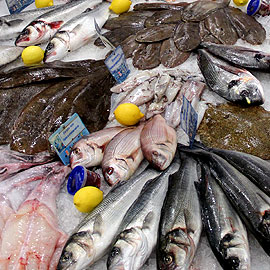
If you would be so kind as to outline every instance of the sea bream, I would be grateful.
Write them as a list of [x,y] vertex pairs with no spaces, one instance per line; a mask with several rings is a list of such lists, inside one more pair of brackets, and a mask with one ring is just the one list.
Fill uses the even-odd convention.
[[247,70],[238,68],[230,65],[226,62],[215,57],[205,50],[200,48],[198,51],[198,64],[207,84],[211,90],[215,92],[219,95],[228,100],[232,102],[239,103],[245,105],[260,105],[264,103],[264,91],[260,82],[260,81],[249,72]]
[[79,0],[77,1],[72,1],[64,5],[59,6],[52,10],[36,18],[25,27],[18,36],[15,42],[15,46],[26,46],[38,44],[48,41],[62,26],[72,18],[80,14],[89,8],[92,8],[98,4],[102,2],[102,0]]
[[79,165],[89,167],[100,165],[102,161],[106,145],[113,139],[113,137],[115,136],[126,128],[118,127],[114,127],[112,128],[106,128],[96,132],[90,134],[85,136],[75,143],[72,148],[70,154],[70,163],[72,168]]
[[174,162],[163,174],[146,183],[138,198],[129,209],[124,218],[120,226],[121,232],[118,236],[116,241],[108,256],[107,265],[107,269],[112,270],[122,269],[123,270],[136,270],[141,268],[150,255],[156,244],[157,240],[159,220],[160,220],[160,214],[164,199],[165,198],[168,186],[169,176],[174,173],[179,169],[179,162]]
[[61,59],[66,56],[70,52],[75,51],[90,41],[96,36],[95,24],[94,22],[95,20],[100,29],[104,25],[108,18],[110,13],[109,9],[110,3],[106,2],[103,2],[96,6],[95,6],[93,10],[88,10],[81,14],[73,18],[63,25],[54,35],[47,46],[45,52],[44,58],[44,62],[50,62]]
[[143,187],[148,180],[153,179],[160,175],[161,173],[155,170],[147,169],[137,176],[132,178],[128,181],[124,181],[119,183],[112,189],[110,191],[99,205],[89,214],[81,222],[75,229],[69,238],[64,248],[57,267],[57,270],[78,270],[85,269],[96,261],[108,252],[108,250],[119,232],[120,225],[127,211],[133,203],[138,197]]

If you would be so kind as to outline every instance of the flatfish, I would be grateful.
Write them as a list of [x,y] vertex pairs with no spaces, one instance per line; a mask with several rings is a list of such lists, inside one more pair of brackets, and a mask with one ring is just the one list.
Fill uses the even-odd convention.
[[144,25],[146,27],[151,27],[156,25],[165,24],[171,24],[171,23],[175,24],[179,22],[182,18],[182,14],[180,11],[174,10],[161,10],[163,11],[158,11],[153,14],[153,15],[149,17],[145,20]]

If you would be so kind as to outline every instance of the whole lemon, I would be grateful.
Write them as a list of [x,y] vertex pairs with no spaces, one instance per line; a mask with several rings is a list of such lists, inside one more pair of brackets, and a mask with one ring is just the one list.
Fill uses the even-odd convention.
[[31,65],[40,63],[43,60],[44,56],[44,51],[38,46],[29,46],[24,49],[21,55],[23,61],[25,65]]
[[129,0],[112,0],[112,2],[109,8],[109,9],[113,11],[114,13],[119,14],[126,12],[129,10],[130,6],[133,3]]
[[73,198],[73,202],[75,206],[80,212],[87,213],[91,212],[103,199],[103,192],[99,189],[93,186],[87,186],[78,190],[75,194]]
[[144,115],[136,105],[132,103],[125,103],[121,104],[115,109],[114,114],[116,119],[120,124],[128,126],[133,125],[134,125],[139,122],[139,121]]
[[238,6],[243,6],[247,4],[249,0],[233,0],[234,4]]
[[51,6],[53,6],[53,0],[35,0],[35,4],[37,8],[41,8]]

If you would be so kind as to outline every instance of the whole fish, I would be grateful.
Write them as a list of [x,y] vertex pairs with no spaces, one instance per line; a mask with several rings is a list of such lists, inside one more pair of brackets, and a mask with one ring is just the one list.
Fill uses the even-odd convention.
[[72,148],[70,154],[70,162],[72,170],[75,166],[82,165],[80,166],[90,167],[100,165],[102,161],[105,149],[107,145],[113,138],[115,136],[126,128],[118,127],[114,127],[112,128],[106,128],[96,132],[90,134],[85,136],[75,143]]
[[110,191],[99,205],[89,214],[82,221],[75,229],[69,238],[64,248],[57,267],[58,270],[79,270],[88,267],[104,255],[108,250],[115,239],[119,230],[120,225],[126,212],[137,198],[146,182],[156,177],[161,173],[151,169],[147,169],[137,176],[132,178],[128,181],[121,182],[112,189]]
[[203,222],[209,243],[215,255],[223,268],[224,269],[230,269],[237,270],[235,269],[250,270],[250,256],[247,232],[240,218],[226,197],[226,196],[213,177],[211,176],[209,168],[204,165],[204,171],[200,183],[196,183],[196,187],[200,198]]
[[43,180],[31,193],[20,207],[17,212],[9,217],[2,232],[2,241],[0,251],[0,269],[56,269],[62,248],[67,238],[66,234],[59,230],[56,214],[56,197],[66,176],[70,171],[70,167],[61,166],[58,170],[48,175],[47,179]]
[[151,16],[146,19],[144,25],[146,27],[151,27],[156,25],[165,24],[176,24],[180,21],[182,17],[182,13],[176,10],[162,10],[156,12]]
[[175,3],[168,3],[162,2],[152,3],[147,2],[143,3],[139,3],[134,6],[134,11],[143,11],[147,10],[147,11],[166,10],[175,10],[182,11],[190,3],[185,2]]
[[0,68],[5,65],[17,59],[21,54],[23,50],[23,48],[21,48],[14,46],[7,46],[3,45],[1,46],[0,47]]
[[101,29],[109,17],[109,2],[102,2],[102,3],[94,7],[94,9],[85,12],[75,17],[70,20],[56,32],[50,41],[46,48],[43,62],[49,62],[61,59],[65,57],[68,53],[76,50],[83,46],[87,43],[93,39],[96,34],[95,25],[94,20]]
[[203,49],[199,49],[198,52],[198,64],[207,84],[210,89],[229,101],[239,103],[245,105],[259,105],[264,103],[264,92],[261,84],[259,80],[254,77],[251,73],[244,69],[241,69],[230,65],[226,62],[222,60],[218,59]]
[[141,148],[140,138],[141,132],[144,126],[142,123],[140,126],[133,128],[129,128],[122,131],[115,136],[109,143],[105,149],[104,156],[102,162],[102,168],[103,174],[107,182],[111,185],[115,185],[117,182],[129,179],[136,170],[140,164],[143,159],[143,154]]
[[93,7],[103,0],[90,0],[92,1],[84,0],[79,0],[77,1],[72,1],[64,5],[57,6],[56,8],[36,18],[25,27],[18,36],[15,42],[15,46],[26,46],[33,45],[45,42],[51,38],[58,30],[64,24],[72,18],[80,14],[87,9]]
[[112,269],[135,270],[141,268],[150,255],[156,244],[158,232],[158,226],[160,218],[160,214],[164,199],[167,191],[169,175],[175,173],[179,168],[179,163],[174,162],[163,174],[152,180],[146,183],[138,198],[129,209],[124,218],[120,226],[121,232],[118,236],[116,241],[108,256],[107,265],[107,269],[114,270]]
[[201,43],[200,45],[208,51],[213,54],[224,59],[225,60],[234,64],[241,67],[248,68],[263,70],[263,71],[270,72],[270,54],[265,52],[252,49],[246,47],[238,46],[234,46],[218,44],[208,43]]
[[174,129],[167,125],[165,119],[160,115],[155,115],[149,122],[145,124],[141,134],[141,145],[143,153],[145,157],[152,165],[160,170],[164,170],[169,166],[173,159],[176,151],[177,142],[177,138],[176,133]]
[[181,165],[179,170],[171,176],[170,183],[166,198],[163,206],[159,228],[159,237],[157,251],[157,261],[159,269],[189,269],[195,254],[199,241],[202,229],[202,225],[199,202],[196,192],[194,181],[198,181],[197,166],[197,162],[189,156],[183,155],[181,157]]

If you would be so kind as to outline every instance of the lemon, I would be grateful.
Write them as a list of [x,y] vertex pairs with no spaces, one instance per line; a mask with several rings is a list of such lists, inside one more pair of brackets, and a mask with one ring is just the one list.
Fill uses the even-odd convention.
[[130,103],[123,103],[118,106],[114,112],[115,117],[118,122],[123,125],[130,126],[130,125],[134,125],[139,122],[139,120],[145,115],[139,111],[141,110],[134,104]]
[[51,6],[53,6],[53,0],[35,0],[35,4],[37,8],[41,8]]
[[243,6],[247,4],[249,0],[233,0],[234,4],[238,6]]
[[92,211],[103,199],[103,192],[99,189],[93,186],[87,186],[78,190],[75,194],[73,198],[73,202],[75,206],[80,212],[87,213]]
[[21,55],[23,61],[25,65],[31,65],[40,63],[43,60],[44,56],[44,51],[38,46],[29,46],[24,49]]
[[109,8],[109,9],[113,11],[114,13],[119,14],[126,12],[129,10],[130,6],[133,3],[129,0],[112,0],[112,2]]

